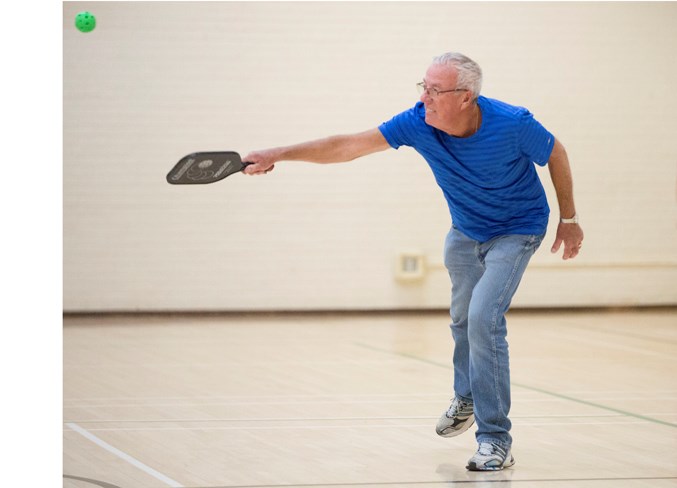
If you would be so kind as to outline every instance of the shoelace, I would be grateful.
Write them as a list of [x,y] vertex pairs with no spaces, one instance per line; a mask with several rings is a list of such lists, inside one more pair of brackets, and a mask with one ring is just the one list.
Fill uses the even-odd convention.
[[447,417],[452,418],[456,416],[459,413],[466,407],[470,404],[462,401],[463,400],[454,399],[448,411],[447,412]]

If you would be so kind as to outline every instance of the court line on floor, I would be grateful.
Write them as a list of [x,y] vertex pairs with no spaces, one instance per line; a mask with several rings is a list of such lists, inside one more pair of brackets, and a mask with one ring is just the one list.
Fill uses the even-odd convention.
[[[661,425],[677,428],[677,424],[630,412],[589,401],[565,395],[520,383],[512,382],[512,385],[532,391],[558,398],[590,406],[632,417],[647,421]],[[430,360],[413,355],[384,349],[358,342],[353,342],[354,345],[374,351],[403,357],[439,367],[449,369],[449,365]]]
[[163,482],[173,488],[183,488],[183,485],[143,463],[131,456],[107,443],[85,429],[74,423],[67,423],[66,425],[71,429],[109,452],[124,460],[153,477]]

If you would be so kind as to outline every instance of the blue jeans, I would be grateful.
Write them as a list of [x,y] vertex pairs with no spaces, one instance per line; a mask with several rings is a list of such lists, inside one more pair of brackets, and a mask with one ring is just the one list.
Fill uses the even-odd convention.
[[510,434],[511,424],[508,416],[511,405],[509,359],[505,313],[508,309],[529,261],[542,242],[544,235],[509,235],[499,236],[483,243],[473,240],[452,226],[445,243],[445,263],[452,281],[451,328],[454,344],[454,390],[457,397],[473,403],[477,427],[476,438],[478,442],[494,442],[505,448],[511,448],[512,438]]

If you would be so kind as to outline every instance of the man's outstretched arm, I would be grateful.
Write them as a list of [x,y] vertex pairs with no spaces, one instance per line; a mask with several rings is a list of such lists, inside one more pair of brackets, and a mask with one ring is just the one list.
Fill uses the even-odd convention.
[[258,151],[253,151],[244,157],[243,161],[255,163],[245,168],[244,173],[252,175],[264,174],[274,169],[274,163],[281,161],[304,161],[318,163],[334,163],[351,161],[360,157],[390,148],[390,146],[377,128],[360,133],[344,135],[338,135],[316,140],[288,146],[272,148]]

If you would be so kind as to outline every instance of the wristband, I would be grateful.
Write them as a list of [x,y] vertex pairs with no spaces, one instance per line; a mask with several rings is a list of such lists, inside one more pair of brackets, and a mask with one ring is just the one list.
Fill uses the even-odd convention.
[[560,218],[560,223],[567,224],[578,224],[579,220],[579,218],[577,214],[576,214],[571,218],[567,218],[569,219],[564,218]]

